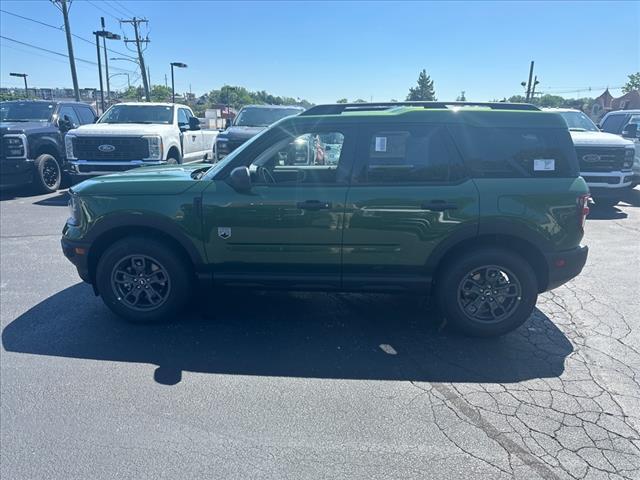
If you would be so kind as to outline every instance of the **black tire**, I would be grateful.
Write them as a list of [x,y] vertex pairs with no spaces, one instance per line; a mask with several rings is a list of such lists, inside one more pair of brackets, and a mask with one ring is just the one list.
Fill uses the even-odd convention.
[[619,199],[615,198],[607,197],[597,197],[593,200],[595,201],[595,206],[597,207],[610,208],[615,206],[619,203]]
[[169,157],[166,162],[167,165],[177,165],[181,163],[179,159],[174,157]]
[[[146,237],[129,237],[118,241],[105,251],[99,260],[96,272],[96,284],[104,302],[113,312],[127,320],[138,323],[151,323],[173,319],[178,314],[182,312],[191,291],[192,279],[188,265],[183,257],[178,255],[162,242]],[[142,269],[138,271],[138,262],[144,260]],[[153,269],[154,262],[157,269]],[[139,274],[144,271],[143,277]],[[137,306],[131,306],[137,302]]]
[[531,265],[520,256],[507,250],[495,248],[481,248],[458,257],[444,267],[437,281],[436,295],[439,307],[449,323],[456,329],[467,335],[479,337],[491,337],[505,334],[519,327],[530,317],[536,304],[538,291],[537,279]]
[[52,193],[57,191],[60,187],[62,179],[62,171],[59,162],[52,155],[44,153],[36,158],[34,164],[34,188],[37,193]]

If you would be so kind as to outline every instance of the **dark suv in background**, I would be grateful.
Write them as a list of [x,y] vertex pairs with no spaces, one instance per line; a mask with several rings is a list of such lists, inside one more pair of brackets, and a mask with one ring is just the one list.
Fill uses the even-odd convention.
[[251,138],[265,129],[272,124],[285,117],[298,114],[304,111],[304,107],[292,106],[260,105],[249,105],[242,108],[238,113],[233,122],[228,125],[227,129],[218,135],[214,147],[213,158],[215,163],[220,160]]
[[40,101],[24,100],[26,101],[9,101],[0,103],[0,134],[1,138],[0,165],[0,187],[5,188],[32,184],[38,193],[48,193],[56,191],[61,185],[63,166],[65,160],[65,150],[64,137],[68,131],[81,125],[96,122],[96,113],[88,104],[72,102]]

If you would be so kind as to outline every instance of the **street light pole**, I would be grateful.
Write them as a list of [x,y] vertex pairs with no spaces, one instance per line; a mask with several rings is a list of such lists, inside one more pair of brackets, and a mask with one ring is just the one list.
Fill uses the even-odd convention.
[[15,73],[11,72],[10,75],[11,76],[18,77],[22,77],[24,81],[25,89],[25,97],[28,98],[29,98],[28,88],[27,81],[27,76],[29,76],[25,73]]
[[[106,39],[103,35],[104,62],[105,64],[106,90],[107,94],[107,103],[110,103],[110,84],[109,77],[108,56],[108,52],[106,46]],[[101,17],[101,23],[102,31],[106,30],[105,29],[105,22],[104,17]]]
[[[95,35],[96,41],[96,45],[98,65],[99,80],[101,99],[101,104],[102,114],[105,110],[105,105],[103,85],[102,71],[99,38],[118,40],[122,37],[118,35],[103,29],[92,33]],[[105,59],[106,57],[106,47],[105,49]]]
[[174,67],[183,68],[187,68],[187,65],[183,63],[179,62],[172,62],[170,63],[171,67],[171,71],[172,91],[172,103],[175,103],[175,93],[174,74]]

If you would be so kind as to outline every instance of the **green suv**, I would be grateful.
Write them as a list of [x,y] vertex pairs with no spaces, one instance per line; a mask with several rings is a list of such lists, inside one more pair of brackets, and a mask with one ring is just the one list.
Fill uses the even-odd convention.
[[587,258],[587,247],[580,245],[588,206],[588,187],[579,175],[576,154],[563,117],[524,104],[420,102],[416,103],[320,105],[276,123],[214,165],[147,167],[84,181],[70,190],[70,216],[63,230],[62,247],[65,255],[75,264],[82,279],[91,284],[110,309],[129,320],[145,322],[176,317],[184,308],[197,284],[213,292],[227,287],[360,292],[401,292],[435,296],[446,320],[465,333],[480,336],[501,335],[521,325],[532,314],[538,294],[558,286],[579,274]]

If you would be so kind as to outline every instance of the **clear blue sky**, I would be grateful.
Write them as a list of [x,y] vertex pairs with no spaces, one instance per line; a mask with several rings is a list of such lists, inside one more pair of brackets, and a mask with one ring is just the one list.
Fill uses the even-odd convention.
[[[623,86],[627,75],[640,70],[640,2],[423,2],[396,3],[376,2],[331,3],[293,2],[255,2],[73,0],[69,15],[73,33],[92,40],[91,32],[99,27],[99,16],[104,16],[109,30],[132,37],[132,27],[118,24],[116,19],[134,14],[148,18],[150,43],[145,55],[150,67],[152,83],[163,83],[171,60],[187,63],[189,69],[177,71],[176,90],[200,94],[228,83],[275,94],[305,98],[315,103],[332,102],[342,97],[384,101],[404,98],[423,67],[433,77],[438,99],[452,100],[464,89],[469,100],[489,100],[523,92],[519,83],[527,78],[529,62],[535,59],[540,91],[555,93],[587,87]],[[21,79],[8,76],[10,71],[28,72],[30,87],[72,86],[67,59],[1,38],[0,43],[0,85],[21,86]],[[0,12],[1,35],[66,54],[65,33]],[[56,26],[62,25],[62,13],[51,3],[43,0],[1,1],[1,9]],[[78,62],[79,87],[97,87],[97,67]],[[76,57],[96,62],[95,45],[75,38],[74,46]],[[127,54],[124,43],[112,41],[109,47]],[[133,71],[134,63],[112,62],[113,66]],[[125,75],[113,78],[115,88],[127,84]],[[578,93],[561,93],[568,98]]]

